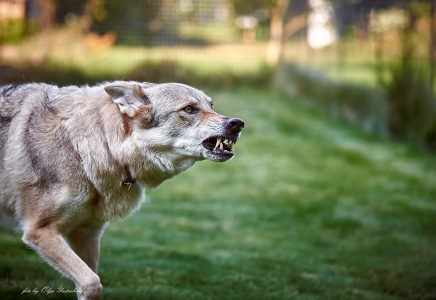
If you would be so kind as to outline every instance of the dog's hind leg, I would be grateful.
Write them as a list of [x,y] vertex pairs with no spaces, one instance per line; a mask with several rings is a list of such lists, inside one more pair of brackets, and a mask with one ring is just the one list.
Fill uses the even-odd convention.
[[79,299],[85,300],[92,299],[100,299],[102,288],[98,275],[72,250],[59,232],[54,228],[48,226],[33,228],[26,225],[27,229],[24,230],[23,241],[38,252],[42,257],[54,267],[66,276],[74,281],[79,289],[78,292]]

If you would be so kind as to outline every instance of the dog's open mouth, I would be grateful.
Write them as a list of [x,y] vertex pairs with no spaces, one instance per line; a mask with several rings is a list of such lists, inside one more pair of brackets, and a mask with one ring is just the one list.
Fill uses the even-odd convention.
[[215,137],[210,137],[202,142],[203,147],[212,152],[213,154],[221,156],[228,156],[230,157],[234,155],[233,149],[232,149],[234,144],[236,143],[237,138]]

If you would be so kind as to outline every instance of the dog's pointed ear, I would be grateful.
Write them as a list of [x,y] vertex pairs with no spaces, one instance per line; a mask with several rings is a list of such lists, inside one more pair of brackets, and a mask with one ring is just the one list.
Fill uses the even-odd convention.
[[151,103],[147,96],[144,92],[139,85],[129,85],[127,86],[115,84],[104,87],[105,91],[110,95],[114,103],[118,105],[121,113],[125,114],[131,117],[135,116],[139,112],[141,107],[146,106],[151,107]]

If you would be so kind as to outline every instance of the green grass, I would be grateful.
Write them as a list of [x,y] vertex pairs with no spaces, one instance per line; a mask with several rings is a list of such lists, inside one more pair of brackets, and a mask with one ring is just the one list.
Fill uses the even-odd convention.
[[[105,290],[102,299],[436,299],[436,158],[399,144],[380,140],[333,121],[270,90],[242,88],[206,91],[214,98],[216,111],[244,119],[246,127],[235,148],[237,155],[232,161],[222,164],[201,161],[192,169],[165,183],[157,189],[147,192],[148,200],[139,211],[129,218],[112,223],[103,235],[99,274]],[[25,288],[59,287],[74,288],[69,281],[61,277],[8,230],[0,228],[0,299],[34,299],[38,297],[20,295]],[[52,293],[49,298],[73,299],[74,295]]]

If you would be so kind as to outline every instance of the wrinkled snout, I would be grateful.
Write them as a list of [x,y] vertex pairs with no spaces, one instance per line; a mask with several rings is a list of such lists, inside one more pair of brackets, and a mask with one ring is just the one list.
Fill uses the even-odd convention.
[[241,131],[245,124],[241,119],[235,118],[230,118],[224,117],[221,129],[217,135],[213,135],[207,138],[202,142],[202,146],[208,151],[205,157],[210,160],[218,162],[222,162],[228,160],[234,156],[233,147],[236,143],[240,135]]
[[244,126],[244,122],[240,119],[236,118],[231,118],[226,120],[224,125],[226,130],[230,132],[228,133],[235,134],[236,134],[240,132]]

